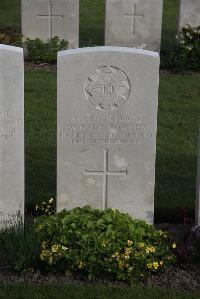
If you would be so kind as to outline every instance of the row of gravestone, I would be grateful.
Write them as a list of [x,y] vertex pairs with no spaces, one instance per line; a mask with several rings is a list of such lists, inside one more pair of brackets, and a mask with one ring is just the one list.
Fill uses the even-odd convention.
[[[94,47],[62,51],[58,53],[57,136],[57,211],[88,205],[98,209],[115,208],[123,212],[127,212],[134,218],[143,219],[149,223],[153,223],[154,215],[154,192],[157,116],[159,73],[159,54],[149,51],[123,47]],[[1,165],[0,182],[0,229],[15,222],[19,216],[24,216],[24,82],[23,49],[0,44],[0,125],[0,161]],[[197,222],[199,225],[199,200],[197,200]],[[200,172],[198,178],[200,184]]]
[[[159,52],[160,48],[162,24],[162,18],[163,0],[106,0],[105,42],[106,46],[121,46],[134,47]],[[79,43],[79,0],[22,0],[22,32],[24,39],[37,37],[46,40],[54,36],[58,36],[65,39],[69,42],[69,48],[77,48]],[[180,0],[180,6],[179,29],[185,27],[189,24],[193,27],[197,27],[200,23],[200,0]]]

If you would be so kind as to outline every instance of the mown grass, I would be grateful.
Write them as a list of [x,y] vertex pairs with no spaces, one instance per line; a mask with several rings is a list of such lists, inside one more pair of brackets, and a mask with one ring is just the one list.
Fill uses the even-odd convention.
[[21,0],[1,0],[0,3],[0,28],[7,27],[11,27],[15,29],[19,32],[20,32],[21,28]]
[[160,79],[159,100],[158,123],[157,148],[156,175],[156,188],[155,197],[156,219],[160,221],[164,220],[174,221],[178,221],[178,207],[183,207],[187,208],[190,215],[194,212],[195,191],[196,179],[197,157],[198,129],[200,121],[200,103],[199,99],[200,91],[200,74],[197,73],[189,74],[161,74]]
[[128,299],[162,299],[200,299],[200,293],[185,293],[177,291],[154,288],[147,288],[135,286],[133,287],[119,287],[115,286],[95,285],[81,285],[73,284],[64,286],[60,285],[47,285],[49,284],[42,285],[13,284],[7,285],[0,285],[0,299],[31,299],[35,298],[40,299],[86,299]]

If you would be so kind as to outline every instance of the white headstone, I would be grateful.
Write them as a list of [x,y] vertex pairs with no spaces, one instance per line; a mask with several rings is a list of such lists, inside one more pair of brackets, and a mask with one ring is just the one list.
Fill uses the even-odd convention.
[[29,38],[40,38],[45,41],[52,37],[57,36],[68,41],[69,43],[69,48],[74,48],[78,47],[79,41],[79,0],[22,0],[22,32],[24,39]]
[[0,45],[0,170],[0,229],[1,229],[14,224],[24,216],[24,76],[23,53],[23,49],[4,45]]
[[122,46],[133,47],[159,52],[160,50],[161,37],[162,21],[162,16],[163,0],[106,0],[106,17],[105,40],[105,44],[113,46]]
[[200,0],[180,0],[180,6],[179,25],[179,29],[180,31],[183,27],[187,27],[189,24],[191,27],[195,27],[200,26]]
[[198,156],[197,172],[197,176],[196,191],[196,198],[195,215],[195,221],[197,226],[200,226],[200,133],[199,135],[199,139]]
[[59,211],[65,208],[69,209],[79,206],[90,205],[94,208],[104,209],[109,208],[116,208],[123,212],[127,212],[133,217],[143,219],[149,223],[153,223],[154,213],[154,190],[157,114],[159,67],[159,57],[157,53],[129,48],[106,47],[89,48],[63,51],[58,54],[58,97],[57,134],[58,138],[57,159],[57,210]]

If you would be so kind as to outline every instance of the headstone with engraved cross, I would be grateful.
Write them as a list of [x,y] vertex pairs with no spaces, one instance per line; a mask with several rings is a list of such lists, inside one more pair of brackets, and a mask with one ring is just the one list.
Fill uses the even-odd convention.
[[180,29],[180,32],[183,27],[187,27],[189,25],[192,27],[196,27],[200,26],[200,0],[180,0],[179,22],[179,31]]
[[162,21],[162,16],[163,0],[106,0],[106,15],[105,38],[105,45],[134,47],[159,52],[160,50],[161,35]]
[[153,223],[154,207],[154,177],[156,141],[157,107],[158,92],[159,58],[157,53],[129,48],[106,47],[89,48],[63,51],[58,54],[58,99],[57,108],[58,112],[57,121],[58,134],[57,161],[57,210],[59,211],[65,208],[69,209],[79,206],[91,205],[92,207],[101,209],[116,208],[123,212],[127,212],[133,217],[143,219],[149,223]]
[[0,44],[0,230],[6,227],[14,225],[19,221],[23,220],[24,212],[24,93],[24,83],[23,74],[24,70],[23,61],[23,49]]
[[57,36],[66,40],[69,42],[69,47],[74,48],[78,47],[79,41],[79,0],[22,0],[22,33],[24,39],[29,38],[40,38],[45,41],[52,37]]

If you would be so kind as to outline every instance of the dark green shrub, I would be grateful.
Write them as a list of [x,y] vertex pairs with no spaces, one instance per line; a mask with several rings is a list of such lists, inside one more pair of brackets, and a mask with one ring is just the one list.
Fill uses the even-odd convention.
[[168,68],[176,70],[193,70],[197,71],[200,70],[200,26],[196,27],[198,28],[193,28],[189,26],[187,28],[183,28],[181,33],[176,36],[177,40],[177,45],[174,50],[171,51],[167,53],[161,53],[161,66],[164,68]]
[[192,70],[199,70],[200,68],[200,26],[196,28],[193,28],[189,26],[187,28],[183,28],[181,33],[178,36],[178,44],[179,44],[178,48],[178,52],[179,56],[178,58],[180,65]]
[[57,214],[50,216],[42,216],[36,220],[36,227],[40,240],[40,258],[46,266],[51,270],[65,272],[75,274],[79,274],[90,279],[99,278],[105,278],[130,282],[154,272],[161,271],[167,267],[175,261],[175,255],[172,253],[176,245],[170,242],[166,233],[157,230],[152,226],[147,224],[143,221],[137,220],[133,220],[128,214],[124,214],[114,209],[109,209],[105,211],[93,210],[88,206],[83,208],[76,208],[69,211],[63,211]]
[[15,29],[11,28],[0,28],[0,44],[5,44],[14,46],[18,46],[20,47],[22,43],[22,35],[18,33],[17,32]]
[[54,37],[50,39],[48,40],[50,41],[45,42],[38,38],[34,39],[30,39],[28,38],[25,42],[25,44],[27,52],[27,58],[29,61],[47,63],[56,63],[57,57],[57,52],[60,51],[64,50],[68,48],[68,42],[62,39],[61,41],[59,37]]

